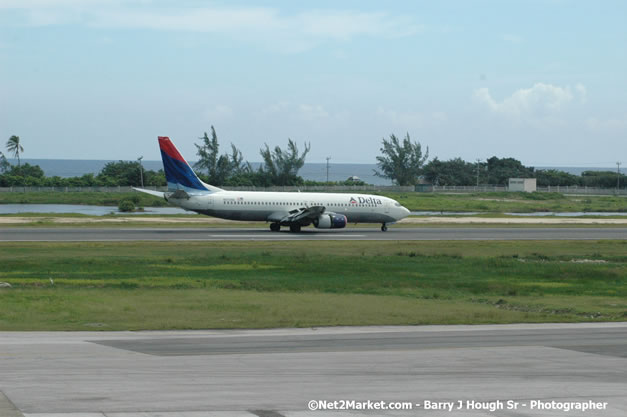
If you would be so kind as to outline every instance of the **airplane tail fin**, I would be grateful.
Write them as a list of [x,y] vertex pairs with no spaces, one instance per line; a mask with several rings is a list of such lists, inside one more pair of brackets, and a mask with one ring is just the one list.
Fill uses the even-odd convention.
[[192,193],[208,193],[222,191],[220,188],[212,186],[201,181],[194,172],[190,166],[181,155],[175,146],[168,137],[163,137],[159,136],[158,139],[165,173],[169,191],[183,190]]

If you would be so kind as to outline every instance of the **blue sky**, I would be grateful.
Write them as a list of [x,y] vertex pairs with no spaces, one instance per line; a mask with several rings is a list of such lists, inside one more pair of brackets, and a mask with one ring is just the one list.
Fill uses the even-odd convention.
[[285,146],[288,138],[313,144],[308,162],[325,161],[374,163],[383,136],[408,134],[429,148],[432,157],[470,159],[511,156],[535,166],[615,166],[616,161],[627,162],[627,2],[621,1],[343,1],[294,2],[103,0],[1,0],[0,5],[0,134],[7,139],[12,134],[21,136],[27,158],[90,159],[159,159],[156,135],[169,135],[188,159],[195,159],[194,141],[214,124],[225,152],[232,141],[249,161],[258,161],[262,144]]

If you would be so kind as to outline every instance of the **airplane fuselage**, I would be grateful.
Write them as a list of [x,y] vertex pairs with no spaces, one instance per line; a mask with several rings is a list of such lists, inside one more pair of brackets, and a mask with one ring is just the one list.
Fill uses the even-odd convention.
[[383,196],[345,193],[322,193],[276,192],[232,191],[221,191],[217,193],[192,195],[187,198],[180,198],[166,197],[168,201],[188,210],[223,219],[251,221],[270,221],[278,219],[295,210],[316,206],[325,206],[325,211],[344,215],[349,223],[393,223],[405,217],[409,214],[408,210],[392,199]]
[[246,221],[262,221],[269,222],[271,231],[278,232],[282,226],[289,226],[291,232],[299,232],[302,226],[312,225],[320,229],[342,229],[349,223],[381,223],[381,230],[385,232],[389,223],[394,223],[411,213],[395,200],[382,196],[352,193],[317,193],[283,192],[228,191],[201,181],[168,137],[158,137],[168,189],[164,192],[135,188],[138,191],[165,198],[169,202],[191,211],[223,219]]

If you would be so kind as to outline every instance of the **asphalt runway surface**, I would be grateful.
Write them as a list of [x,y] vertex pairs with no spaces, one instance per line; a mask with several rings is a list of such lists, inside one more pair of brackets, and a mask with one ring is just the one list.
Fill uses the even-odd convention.
[[[113,417],[303,416],[380,415],[409,416],[417,415],[436,416],[627,416],[627,323],[588,323],[584,324],[549,324],[460,326],[376,327],[252,330],[118,332],[0,332],[0,416],[5,417]],[[310,400],[407,402],[412,410],[384,411],[309,411]],[[533,409],[533,401],[564,403],[605,403],[604,409],[586,412]],[[469,408],[467,401],[489,403],[517,401],[519,409],[490,412],[484,409]],[[457,403],[461,399],[463,408],[446,411],[425,410],[425,403]]]
[[169,228],[165,227],[153,228],[101,228],[63,227],[47,228],[12,227],[0,229],[0,241],[222,241],[255,240],[264,241],[291,240],[576,240],[627,239],[627,227],[605,227],[601,228],[583,227],[426,227],[417,228],[392,227],[386,232],[382,232],[377,228],[350,228],[339,230],[321,230],[308,228],[299,233],[291,233],[287,230],[277,233],[263,228]]

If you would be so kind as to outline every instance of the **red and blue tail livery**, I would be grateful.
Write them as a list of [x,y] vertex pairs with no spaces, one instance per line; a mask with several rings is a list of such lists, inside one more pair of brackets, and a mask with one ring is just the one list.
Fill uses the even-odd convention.
[[168,137],[159,136],[158,138],[168,189],[172,191],[181,189],[187,192],[210,192],[210,190],[196,175],[192,169],[179,152],[175,146]]

